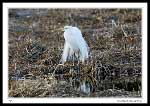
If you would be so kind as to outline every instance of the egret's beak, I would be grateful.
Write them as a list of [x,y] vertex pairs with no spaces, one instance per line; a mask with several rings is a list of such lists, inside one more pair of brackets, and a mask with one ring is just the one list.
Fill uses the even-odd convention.
[[[62,31],[62,34],[64,32],[64,28],[59,28],[59,31]],[[63,35],[60,36],[63,37]]]
[[61,31],[64,31],[64,28],[60,28]]

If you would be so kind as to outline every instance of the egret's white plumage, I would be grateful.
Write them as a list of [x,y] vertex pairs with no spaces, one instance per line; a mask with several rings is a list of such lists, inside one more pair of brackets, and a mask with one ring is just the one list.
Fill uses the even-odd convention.
[[65,26],[64,29],[64,35],[65,41],[63,53],[62,58],[62,63],[65,64],[63,63],[67,61],[67,58],[71,57],[74,53],[76,56],[79,56],[79,60],[82,61],[83,64],[86,58],[87,60],[88,56],[88,50],[89,52],[88,48],[89,49],[87,44],[82,35],[81,31],[76,27],[69,26]]

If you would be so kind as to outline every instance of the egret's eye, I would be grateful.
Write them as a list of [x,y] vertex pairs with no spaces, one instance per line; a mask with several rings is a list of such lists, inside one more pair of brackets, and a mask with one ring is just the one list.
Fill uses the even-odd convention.
[[64,30],[67,30],[69,28],[65,27]]
[[65,26],[64,29],[65,30],[72,28],[71,26]]

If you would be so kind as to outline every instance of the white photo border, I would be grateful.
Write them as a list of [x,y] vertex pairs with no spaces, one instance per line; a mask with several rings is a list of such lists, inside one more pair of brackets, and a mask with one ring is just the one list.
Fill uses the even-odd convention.
[[[147,3],[3,3],[3,103],[147,103]],[[108,8],[135,8],[142,9],[142,97],[134,98],[115,98],[117,97],[111,98],[16,98],[8,97],[8,9],[10,8],[95,8],[99,9]]]

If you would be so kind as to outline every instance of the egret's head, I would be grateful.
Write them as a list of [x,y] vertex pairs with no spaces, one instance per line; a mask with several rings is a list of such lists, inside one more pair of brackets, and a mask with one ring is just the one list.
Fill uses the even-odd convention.
[[64,29],[64,31],[72,29],[72,26],[65,26]]

